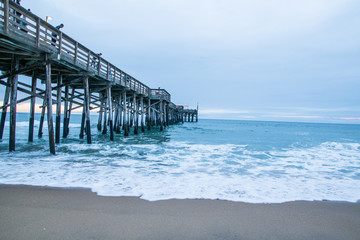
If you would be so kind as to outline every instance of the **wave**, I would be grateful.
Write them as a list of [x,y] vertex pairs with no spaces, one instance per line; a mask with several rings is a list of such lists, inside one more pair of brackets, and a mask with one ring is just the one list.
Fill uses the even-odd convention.
[[355,194],[360,192],[360,143],[325,142],[312,147],[292,147],[264,151],[252,149],[250,145],[222,144],[192,144],[187,142],[171,141],[158,144],[108,144],[96,143],[92,145],[82,144],[63,144],[58,147],[56,157],[49,154],[39,154],[43,149],[26,149],[7,155],[6,159],[0,162],[0,182],[7,184],[19,184],[42,185],[58,187],[81,187],[90,188],[99,195],[110,196],[139,196],[150,201],[176,198],[182,199],[191,198],[220,199],[249,202],[281,202],[297,200],[321,200],[325,199],[356,202],[360,196]]

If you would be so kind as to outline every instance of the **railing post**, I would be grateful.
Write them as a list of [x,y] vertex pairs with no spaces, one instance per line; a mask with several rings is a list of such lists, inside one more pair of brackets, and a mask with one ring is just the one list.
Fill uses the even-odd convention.
[[60,30],[59,37],[59,44],[58,55],[62,54],[61,53],[62,47],[62,33]]
[[9,23],[9,0],[5,0],[4,3],[4,30],[6,34],[8,33]]
[[40,18],[37,18],[36,29],[36,42],[38,49],[40,46]]
[[106,79],[109,80],[109,62],[107,62],[107,68]]
[[78,49],[78,42],[75,42],[75,46],[74,61],[75,66],[77,63]]
[[90,65],[90,60],[91,52],[89,49],[88,53],[88,57],[87,66],[87,71],[89,71]]
[[101,58],[102,57],[98,56],[98,74],[100,77],[101,67]]

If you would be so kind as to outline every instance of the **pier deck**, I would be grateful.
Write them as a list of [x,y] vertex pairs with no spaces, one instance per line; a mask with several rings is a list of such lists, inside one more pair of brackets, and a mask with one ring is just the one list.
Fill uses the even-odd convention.
[[[171,102],[171,95],[164,89],[152,89],[78,42],[34,14],[12,1],[6,0],[0,0],[0,69],[3,73],[0,77],[0,84],[6,86],[4,96],[0,126],[0,138],[2,140],[7,109],[10,108],[10,126],[9,151],[15,150],[16,104],[30,100],[29,138],[29,142],[33,142],[34,132],[34,118],[35,98],[42,99],[42,110],[38,134],[41,138],[45,114],[47,113],[49,137],[50,152],[55,154],[55,144],[60,143],[60,126],[61,116],[63,116],[63,126],[62,137],[66,138],[69,132],[69,119],[73,110],[82,108],[83,114],[81,125],[80,138],[87,137],[87,142],[91,144],[90,110],[99,109],[98,130],[110,135],[110,140],[114,140],[114,134],[123,131],[125,136],[129,135],[131,126],[135,135],[140,131],[145,131],[145,125],[148,130],[155,125],[160,126],[160,130],[171,124],[198,119],[198,110],[186,110],[181,106],[177,106]],[[18,78],[19,74],[32,78],[32,83],[28,84]],[[54,129],[52,107],[47,107],[56,105],[56,116]],[[17,99],[18,90],[28,97]]]

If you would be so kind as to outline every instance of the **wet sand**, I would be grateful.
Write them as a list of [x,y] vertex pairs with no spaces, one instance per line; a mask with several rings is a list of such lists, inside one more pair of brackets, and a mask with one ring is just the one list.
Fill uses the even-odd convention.
[[134,197],[101,197],[86,189],[71,189],[0,185],[0,240],[17,239],[15,240],[66,239],[189,239],[287,239],[327,239],[360,239],[360,203],[333,202],[312,202],[300,201],[277,204],[254,204],[216,200],[170,200],[150,202]]

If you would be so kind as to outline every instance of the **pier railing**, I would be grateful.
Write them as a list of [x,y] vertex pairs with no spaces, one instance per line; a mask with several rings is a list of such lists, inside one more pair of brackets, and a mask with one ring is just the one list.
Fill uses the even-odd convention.
[[151,89],[151,98],[154,99],[160,100],[164,100],[168,102],[171,102],[171,97],[170,93],[169,93],[164,89]]
[[0,0],[0,33],[7,35],[11,34],[14,38],[40,49],[48,53],[56,53],[58,60],[63,60],[99,77],[104,80],[120,85],[134,91],[138,94],[149,96],[151,91],[149,87],[139,81],[115,66],[94,52],[84,46],[42,19],[14,2],[7,0]]

